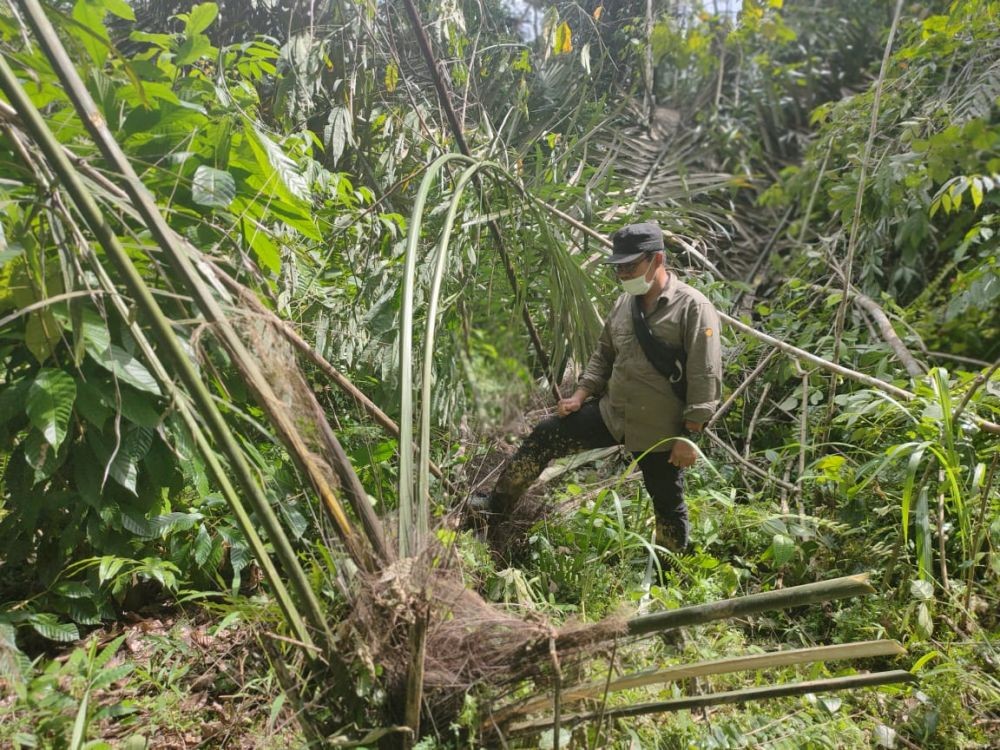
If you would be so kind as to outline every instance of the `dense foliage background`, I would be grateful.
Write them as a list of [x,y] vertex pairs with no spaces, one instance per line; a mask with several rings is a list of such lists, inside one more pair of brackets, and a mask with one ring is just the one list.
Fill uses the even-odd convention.
[[[429,69],[404,3],[339,0],[199,3],[82,0],[46,3],[46,11],[108,127],[296,424],[315,455],[328,419],[370,505],[392,531],[417,481],[407,460],[407,394],[430,382],[431,456],[447,478],[429,483],[436,548],[488,602],[558,624],[642,607],[663,609],[870,570],[877,596],[691,630],[680,644],[647,639],[574,668],[603,678],[609,659],[624,669],[734,655],[742,650],[888,637],[902,641],[919,685],[673,714],[578,730],[574,742],[627,747],[988,747],[1000,731],[998,442],[1000,326],[997,220],[1000,197],[1000,2],[745,1],[737,14],[701,2],[539,3],[540,29],[518,17],[528,9],[490,1],[416,4],[438,65]],[[0,107],[0,671],[0,738],[19,747],[178,746],[191,742],[276,746],[339,733],[358,741],[396,715],[387,667],[373,663],[359,630],[338,627],[334,683],[315,684],[247,532],[197,437],[207,421],[140,305],[15,106]],[[650,586],[645,576],[651,510],[640,484],[617,454],[569,470],[541,492],[556,512],[531,530],[520,554],[496,556],[448,514],[481,484],[525,423],[515,415],[550,404],[551,382],[570,383],[617,291],[596,265],[603,236],[627,221],[650,218],[675,236],[675,267],[730,316],[847,370],[841,377],[731,325],[725,333],[727,406],[688,481],[695,549]],[[358,566],[325,497],[231,349],[128,196],[119,170],[98,148],[16,2],[0,10],[3,58],[72,161],[224,418],[328,623],[355,623]],[[474,684],[449,726],[427,727],[422,747],[476,745],[485,709],[501,698]],[[716,691],[886,665],[833,664],[712,679]],[[461,145],[434,83],[441,76],[479,177],[458,188],[467,161],[435,162]],[[402,440],[330,379],[331,363],[404,430]],[[266,311],[291,324],[313,351],[307,359],[275,331]],[[261,504],[249,516],[289,576]],[[427,319],[437,320],[430,380],[420,370]],[[433,287],[436,242],[449,252],[439,298]],[[351,485],[332,459],[318,472],[338,488]],[[664,686],[626,696],[633,703],[685,692]],[[399,347],[410,315],[418,322],[415,345]],[[226,472],[239,463],[212,438]],[[894,392],[857,381],[857,372],[896,387]],[[405,283],[407,257],[416,257],[413,284]]]

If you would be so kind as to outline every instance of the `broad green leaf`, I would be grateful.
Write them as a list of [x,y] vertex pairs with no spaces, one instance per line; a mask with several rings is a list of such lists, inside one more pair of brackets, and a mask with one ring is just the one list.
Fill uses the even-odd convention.
[[79,25],[69,25],[70,32],[80,41],[95,65],[100,66],[105,62],[110,48],[109,36],[103,22],[107,9],[104,4],[96,3],[91,0],[77,0],[72,11],[72,17]]
[[281,256],[279,247],[273,242],[268,232],[258,226],[250,220],[244,220],[243,224],[245,237],[247,241],[257,258],[259,265],[277,275],[281,269]]
[[79,639],[79,631],[74,623],[60,623],[53,614],[33,614],[29,616],[28,620],[34,630],[45,638],[60,642],[71,642]]
[[234,178],[229,172],[213,168],[205,165],[200,165],[195,172],[192,185],[192,197],[195,203],[206,207],[227,208],[232,202],[236,194],[236,184]]
[[213,2],[208,2],[195,5],[187,16],[186,20],[184,33],[187,35],[198,34],[208,28],[218,15],[219,11],[218,5]]
[[217,48],[213,47],[208,37],[202,34],[196,34],[185,39],[178,48],[175,55],[174,62],[177,66],[189,65],[204,57],[214,56]]
[[25,399],[32,383],[28,378],[23,378],[12,383],[6,384],[0,390],[0,425],[5,425],[17,416],[24,412]]
[[[125,433],[111,462],[108,472],[113,479],[134,494],[137,494],[136,485],[138,469],[137,464],[147,453],[152,442],[153,432],[150,428],[137,427]],[[135,533],[148,534],[129,528]],[[151,532],[147,535],[156,535]]]
[[133,10],[125,0],[101,0],[105,8],[114,15],[126,20],[135,21],[136,18]]
[[268,180],[277,180],[286,190],[293,203],[298,200],[308,204],[312,200],[307,182],[295,162],[285,153],[283,149],[255,127],[249,121],[245,123],[244,132],[257,160]]
[[982,181],[978,178],[973,178],[970,188],[970,193],[973,203],[974,208],[977,210],[982,202],[983,196],[983,190]]
[[92,590],[84,583],[80,581],[63,581],[54,587],[54,592],[60,595],[71,599],[88,598],[93,596]]
[[104,350],[100,350],[88,343],[87,350],[90,355],[96,362],[122,380],[135,388],[157,395],[161,395],[161,391],[155,379],[143,365],[130,354],[116,345],[112,345]]
[[25,409],[30,421],[42,434],[53,450],[58,451],[66,436],[76,396],[76,383],[72,376],[60,370],[46,369],[40,372],[28,390]]
[[51,355],[55,346],[61,339],[61,329],[50,309],[43,309],[30,313],[24,334],[26,347],[35,357],[39,363],[44,363]]
[[934,593],[934,589],[933,584],[925,580],[914,579],[910,583],[910,592],[913,597],[918,600],[925,601],[933,599]]
[[122,558],[111,556],[103,556],[99,564],[98,575],[98,580],[103,583],[114,578],[128,560]]
[[153,524],[146,518],[133,511],[123,511],[120,517],[120,521],[123,528],[141,538],[148,539],[155,537],[157,534]]
[[330,113],[327,124],[324,130],[324,138],[331,158],[334,163],[338,162],[348,145],[353,144],[353,125],[350,111],[344,107],[336,107]]

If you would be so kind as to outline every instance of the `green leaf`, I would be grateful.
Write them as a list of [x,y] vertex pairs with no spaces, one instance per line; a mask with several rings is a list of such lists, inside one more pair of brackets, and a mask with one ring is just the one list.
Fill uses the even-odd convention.
[[123,381],[136,388],[157,395],[161,395],[160,389],[155,379],[142,364],[126,351],[115,345],[111,345],[103,351],[96,350],[88,341],[87,350],[95,362],[111,372]]
[[255,127],[249,121],[245,123],[244,132],[257,160],[269,182],[276,181],[279,187],[285,187],[284,193],[293,205],[297,200],[306,203],[312,202],[308,184],[294,161],[285,153],[283,149]]
[[54,587],[54,592],[64,597],[72,599],[89,598],[93,596],[92,590],[84,583],[80,581],[63,581]]
[[257,258],[259,265],[277,275],[281,269],[281,255],[279,247],[273,242],[267,231],[258,227],[253,221],[244,220],[244,235]]
[[57,452],[66,436],[76,396],[76,384],[72,376],[60,370],[46,369],[40,372],[28,390],[25,408],[30,421],[42,434],[51,447]]
[[783,565],[792,559],[795,555],[796,547],[794,540],[790,537],[784,534],[774,534],[772,541],[772,547],[775,563],[779,566]]
[[28,391],[32,384],[27,378],[23,378],[13,383],[5,384],[0,391],[0,425],[5,425],[15,417],[23,413],[25,400]]
[[192,197],[195,203],[203,206],[215,208],[227,208],[232,202],[236,194],[236,184],[234,178],[229,172],[202,165],[195,171],[192,187]]
[[199,567],[203,567],[211,554],[213,543],[212,539],[205,525],[200,525],[194,544],[194,557],[195,561]]
[[925,601],[933,599],[934,593],[933,584],[928,581],[916,579],[910,582],[910,592],[913,597],[918,600]]
[[189,65],[197,61],[203,57],[213,56],[217,50],[212,45],[208,37],[202,34],[196,34],[185,39],[177,49],[174,60],[175,65],[180,66]]
[[78,22],[79,26],[70,26],[71,33],[79,39],[95,65],[100,66],[106,59],[110,44],[107,30],[103,22],[107,9],[104,4],[95,3],[91,0],[77,0],[73,8],[72,15],[73,19]]
[[338,162],[349,144],[353,143],[353,125],[350,112],[344,107],[335,107],[330,113],[327,124],[324,130],[324,137],[331,159],[334,164]]
[[28,621],[36,632],[47,639],[60,642],[71,642],[80,639],[79,631],[74,623],[60,623],[54,615],[43,613],[41,614],[33,614],[28,617]]
[[970,193],[973,203],[974,208],[977,209],[982,202],[983,196],[983,190],[982,181],[978,178],[973,178],[970,189]]
[[134,12],[125,0],[102,0],[104,7],[113,14],[118,17],[126,20],[135,21],[136,19]]
[[386,67],[384,78],[384,84],[388,92],[390,93],[394,92],[398,84],[399,78],[399,74],[397,66],[390,62]]
[[187,35],[199,34],[209,27],[218,15],[219,11],[218,5],[213,2],[208,2],[195,5],[187,16],[186,20],[184,33]]
[[40,363],[44,363],[51,355],[55,346],[60,340],[62,331],[50,309],[30,312],[25,329],[24,337],[25,343],[28,349]]
[[101,558],[98,571],[98,580],[103,583],[115,577],[127,561],[127,559],[111,556],[105,556]]

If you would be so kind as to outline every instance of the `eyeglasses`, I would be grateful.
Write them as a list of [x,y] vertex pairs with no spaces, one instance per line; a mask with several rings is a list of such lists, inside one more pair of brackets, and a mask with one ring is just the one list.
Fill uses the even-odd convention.
[[637,260],[631,262],[618,264],[610,264],[608,267],[611,274],[615,276],[629,276],[638,271],[640,264],[649,259],[650,254],[645,254]]

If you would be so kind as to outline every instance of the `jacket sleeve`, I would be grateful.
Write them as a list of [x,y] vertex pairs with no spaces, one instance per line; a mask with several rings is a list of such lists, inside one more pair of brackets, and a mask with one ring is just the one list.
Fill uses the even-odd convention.
[[586,389],[591,396],[600,396],[605,392],[613,367],[616,355],[610,328],[613,313],[605,321],[596,349],[589,360],[583,374],[578,383],[578,388]]
[[719,315],[710,302],[698,302],[688,309],[686,324],[685,348],[687,352],[686,372],[687,376],[687,402],[683,416],[685,420],[701,424],[707,422],[718,408],[721,397],[722,383],[722,369]]

